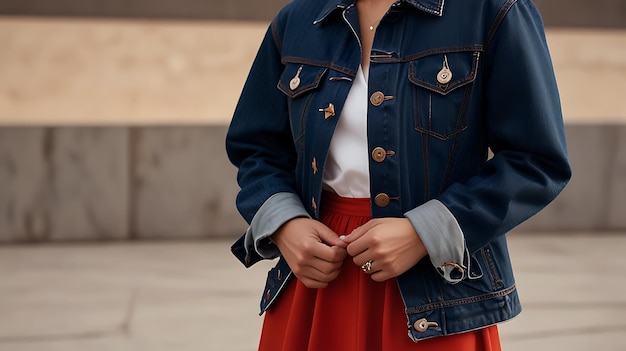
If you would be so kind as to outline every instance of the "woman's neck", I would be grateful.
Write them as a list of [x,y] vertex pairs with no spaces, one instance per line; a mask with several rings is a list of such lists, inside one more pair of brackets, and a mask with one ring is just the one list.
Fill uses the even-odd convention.
[[359,17],[362,49],[362,57],[361,64],[364,72],[366,72],[369,67],[370,57],[375,33],[379,23],[382,18],[396,0],[358,0],[356,3]]

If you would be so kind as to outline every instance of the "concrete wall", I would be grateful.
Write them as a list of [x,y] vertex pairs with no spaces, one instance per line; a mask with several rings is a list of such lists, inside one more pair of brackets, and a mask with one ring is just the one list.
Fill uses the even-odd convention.
[[[236,171],[226,158],[224,151],[225,126],[203,126],[165,127],[6,127],[0,129],[0,242],[102,239],[190,238],[233,237],[242,233],[246,226],[235,209],[234,200],[238,189],[235,179]],[[571,183],[555,202],[519,229],[527,231],[626,231],[626,125],[568,125],[566,129],[574,175]]]
[[235,178],[236,171],[227,161],[224,150],[225,127],[10,127],[0,128],[0,242],[97,239],[195,238],[231,236],[241,233],[246,224],[239,217],[233,204],[237,189]]
[[[120,17],[208,19],[269,20],[289,0],[237,1],[197,0],[57,0],[53,1],[45,0],[2,0],[0,4],[0,14],[23,15]],[[535,0],[548,26],[587,27],[626,27],[626,3],[622,0]]]
[[569,184],[556,200],[536,216],[520,226],[518,230],[533,231],[626,231],[626,125],[577,124],[579,125],[566,125],[569,158],[573,171],[573,175]]
[[582,0],[534,0],[548,26],[572,27],[596,27],[605,28],[609,27],[622,28],[626,27],[626,2],[623,0],[598,0],[594,1]]
[[276,13],[289,0],[239,1],[201,0],[57,0],[53,1],[47,0],[1,0],[0,5],[0,14],[15,15],[102,17],[144,18],[193,19],[223,19],[254,20],[269,21]]

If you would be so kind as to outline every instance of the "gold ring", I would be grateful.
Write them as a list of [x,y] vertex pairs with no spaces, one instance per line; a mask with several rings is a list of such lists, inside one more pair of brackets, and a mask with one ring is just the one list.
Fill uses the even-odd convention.
[[370,260],[361,265],[362,270],[366,273],[370,272],[372,268],[372,266],[373,260]]

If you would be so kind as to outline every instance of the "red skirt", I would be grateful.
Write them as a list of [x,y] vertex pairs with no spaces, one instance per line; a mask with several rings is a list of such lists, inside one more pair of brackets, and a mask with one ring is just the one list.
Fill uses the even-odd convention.
[[[496,326],[466,333],[429,339],[415,343],[409,339],[404,305],[395,279],[380,283],[373,280],[352,262],[352,258],[348,256],[337,279],[322,289],[309,289],[293,276],[272,306],[266,312],[258,351],[402,351],[406,350],[433,351],[449,350],[460,351],[501,351],[498,331]],[[340,235],[347,234],[370,219],[370,199],[348,199],[325,193],[322,203],[321,221]]]

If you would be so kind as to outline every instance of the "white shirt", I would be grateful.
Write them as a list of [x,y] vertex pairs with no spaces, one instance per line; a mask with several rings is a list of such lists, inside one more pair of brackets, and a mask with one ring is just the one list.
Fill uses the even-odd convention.
[[368,86],[366,77],[360,65],[355,80],[349,92],[332,138],[326,163],[324,170],[323,179],[324,188],[331,190],[341,197],[354,198],[370,198],[369,162],[368,151],[367,128]]

